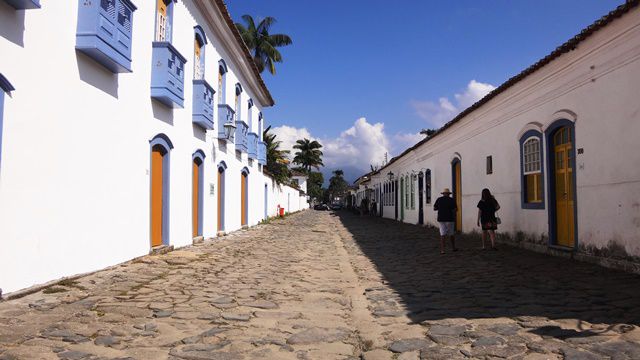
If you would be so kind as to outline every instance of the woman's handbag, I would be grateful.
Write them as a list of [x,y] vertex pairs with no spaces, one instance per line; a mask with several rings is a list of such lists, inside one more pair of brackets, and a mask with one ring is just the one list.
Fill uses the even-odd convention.
[[496,216],[496,221],[495,221],[497,225],[501,224],[501,220],[500,217],[497,216],[497,213]]

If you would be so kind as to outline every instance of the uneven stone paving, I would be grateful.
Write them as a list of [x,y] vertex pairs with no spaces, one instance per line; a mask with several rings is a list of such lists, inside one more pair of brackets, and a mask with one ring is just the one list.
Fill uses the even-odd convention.
[[458,241],[462,251],[440,255],[437,249],[437,233],[431,229],[339,212],[339,216],[329,212],[307,211],[251,229],[163,255],[149,256],[72,281],[66,281],[22,298],[0,303],[0,359],[444,359],[476,358],[481,359],[640,359],[640,277],[575,262],[507,248],[494,252],[483,252],[470,240]]

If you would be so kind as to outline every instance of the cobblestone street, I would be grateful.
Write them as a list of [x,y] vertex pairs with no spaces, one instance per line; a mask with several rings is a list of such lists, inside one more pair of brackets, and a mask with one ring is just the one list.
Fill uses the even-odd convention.
[[479,243],[459,238],[459,252],[439,255],[437,231],[376,218],[309,210],[213,241],[161,255],[149,256],[74,280],[63,282],[30,295],[0,303],[0,359],[405,359],[640,359],[640,277],[591,265],[503,247],[496,252],[479,250]]

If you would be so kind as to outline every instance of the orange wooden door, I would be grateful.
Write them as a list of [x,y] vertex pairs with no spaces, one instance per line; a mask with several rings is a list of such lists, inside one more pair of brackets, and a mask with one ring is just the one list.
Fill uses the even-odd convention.
[[151,242],[153,247],[162,245],[163,209],[163,156],[160,150],[153,150],[152,153],[151,176]]
[[246,205],[247,199],[247,176],[244,172],[241,175],[241,224],[242,226],[247,225],[247,203]]
[[461,162],[457,161],[454,166],[455,176],[455,195],[454,193],[457,208],[456,217],[456,231],[462,231],[462,218],[461,214],[462,206],[461,198],[462,200],[461,181]]
[[554,135],[555,181],[556,230],[556,239],[557,244],[562,246],[573,247],[575,239],[574,216],[574,203],[573,172],[571,159],[572,141],[570,128],[562,128]]
[[200,205],[200,189],[199,185],[200,181],[199,177],[200,169],[199,165],[193,160],[192,169],[192,217],[193,237],[199,236],[199,221],[200,213],[199,215]]
[[218,183],[217,206],[217,228],[218,232],[223,230],[223,226],[222,222],[223,218],[222,211],[223,213],[223,194],[224,190],[223,177],[223,173],[220,171],[218,171]]

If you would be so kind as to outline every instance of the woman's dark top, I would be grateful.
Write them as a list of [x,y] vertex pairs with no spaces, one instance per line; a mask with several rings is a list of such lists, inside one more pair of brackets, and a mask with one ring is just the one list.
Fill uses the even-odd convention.
[[488,201],[480,200],[477,206],[481,211],[481,223],[485,224],[490,222],[495,224],[496,220],[496,216],[495,214],[497,210],[498,204],[494,198]]

